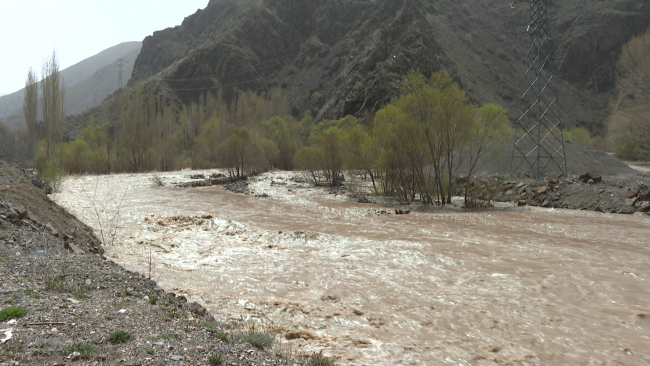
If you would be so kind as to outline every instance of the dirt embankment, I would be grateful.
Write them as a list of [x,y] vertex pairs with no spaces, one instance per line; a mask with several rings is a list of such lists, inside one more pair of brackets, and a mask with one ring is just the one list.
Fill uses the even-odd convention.
[[[184,297],[163,291],[151,280],[138,273],[128,271],[103,257],[100,242],[91,229],[51,201],[45,194],[46,186],[28,170],[0,162],[0,313],[0,365],[99,365],[104,364],[145,365],[161,364],[196,365],[220,364],[237,365],[292,365],[296,363],[259,350],[242,341],[243,337],[264,335],[256,329],[245,331],[246,324],[218,324],[200,304],[187,302]],[[3,316],[13,307],[25,308],[28,313],[16,319]],[[240,341],[234,341],[233,334],[240,336]]]

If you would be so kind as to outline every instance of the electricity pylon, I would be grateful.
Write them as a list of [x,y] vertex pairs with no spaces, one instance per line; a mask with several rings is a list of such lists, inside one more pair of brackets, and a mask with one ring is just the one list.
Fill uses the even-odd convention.
[[119,72],[118,81],[118,90],[122,88],[122,79],[124,62],[122,58],[118,59],[118,68]]
[[552,171],[568,174],[558,99],[555,89],[556,79],[551,50],[549,44],[550,34],[547,19],[547,12],[549,0],[530,0],[530,20],[527,31],[531,39],[530,45],[527,51],[526,88],[522,97],[524,111],[518,122],[520,130],[517,136],[513,153],[513,161],[516,172],[522,168],[531,170],[538,179]]

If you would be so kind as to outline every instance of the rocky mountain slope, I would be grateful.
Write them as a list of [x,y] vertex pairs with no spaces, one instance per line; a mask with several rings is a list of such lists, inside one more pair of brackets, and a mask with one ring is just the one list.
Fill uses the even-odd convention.
[[[122,58],[126,66],[125,71],[131,69],[141,49],[141,42],[125,42],[105,50],[74,65],[61,71],[67,88],[66,95],[66,114],[77,114],[102,102],[106,97],[117,89],[118,72],[117,67],[117,59]],[[24,88],[11,94],[0,97],[0,118],[10,125],[16,125],[24,121],[22,106],[24,95]],[[129,77],[131,72],[125,72],[124,83]]]
[[[526,2],[511,6],[508,2],[468,0],[461,3],[448,0],[312,0],[306,1],[284,0],[212,0],[206,8],[186,18],[182,25],[157,32],[143,41],[143,48],[134,67],[139,76],[131,82],[151,77],[165,89],[172,90],[183,103],[196,100],[201,92],[222,90],[227,97],[240,90],[263,90],[280,85],[289,91],[294,114],[310,111],[317,118],[339,117],[348,114],[360,115],[377,109],[397,95],[400,78],[410,69],[418,69],[425,73],[445,68],[476,101],[498,103],[510,108],[512,118],[519,113],[518,97],[523,88],[522,83],[528,39],[526,28],[529,8]],[[622,45],[633,36],[642,32],[650,22],[650,3],[638,0],[605,0],[586,3],[581,0],[569,0],[554,3],[549,12],[557,68],[560,79],[558,87],[567,126],[586,126],[599,133],[606,114],[606,103],[614,87],[614,63]]]

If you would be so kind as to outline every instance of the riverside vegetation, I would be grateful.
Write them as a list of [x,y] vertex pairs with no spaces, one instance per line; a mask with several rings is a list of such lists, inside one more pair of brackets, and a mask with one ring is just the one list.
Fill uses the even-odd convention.
[[[228,105],[221,95],[208,93],[200,97],[198,102],[176,108],[163,91],[155,90],[152,84],[140,83],[130,93],[118,92],[116,106],[117,120],[112,124],[107,121],[99,123],[92,122],[80,132],[78,139],[65,143],[59,114],[45,120],[42,127],[35,122],[28,123],[30,136],[41,138],[35,149],[35,165],[45,179],[56,186],[64,174],[87,173],[101,174],[120,172],[166,171],[183,168],[226,168],[231,179],[236,180],[274,168],[286,170],[299,169],[308,171],[315,184],[338,186],[343,180],[343,169],[362,171],[372,182],[374,192],[394,196],[405,202],[417,200],[427,203],[450,203],[453,188],[453,176],[460,173],[472,175],[484,157],[494,153],[495,147],[512,135],[506,110],[494,104],[474,105],[446,72],[433,73],[428,79],[417,71],[411,71],[405,78],[401,87],[402,96],[372,115],[359,119],[352,116],[314,123],[309,115],[298,121],[286,113],[287,97],[279,88],[265,94],[241,93]],[[30,92],[26,92],[25,107],[35,108]],[[50,68],[56,69],[56,55],[52,56]],[[35,79],[30,71],[29,83],[33,84]]]
[[[406,203],[417,200],[429,204],[450,204],[452,194],[457,191],[454,177],[460,174],[472,177],[486,160],[499,159],[500,148],[513,134],[505,108],[492,104],[478,106],[470,102],[465,92],[444,72],[434,73],[428,78],[416,71],[410,71],[401,84],[401,96],[377,112],[358,119],[352,116],[314,123],[309,114],[299,121],[286,113],[287,97],[281,89],[273,89],[267,94],[241,93],[229,105],[221,95],[208,93],[200,97],[198,102],[176,108],[163,90],[156,90],[153,84],[140,83],[128,95],[126,91],[118,92],[116,106],[117,119],[114,123],[93,121],[79,133],[78,139],[65,143],[61,113],[50,112],[53,117],[40,124],[35,120],[37,103],[34,99],[35,77],[30,70],[25,96],[25,115],[29,117],[27,140],[35,151],[35,164],[44,179],[56,190],[66,174],[163,171],[187,168],[226,168],[232,181],[275,168],[285,170],[300,169],[306,171],[316,185],[338,186],[343,181],[343,169],[360,171],[371,181],[374,193],[392,196]],[[565,132],[584,144],[594,144],[587,130],[579,128]],[[56,54],[52,56],[47,70],[57,70]],[[466,202],[472,193],[465,189]],[[471,180],[466,180],[465,188],[471,187]]]

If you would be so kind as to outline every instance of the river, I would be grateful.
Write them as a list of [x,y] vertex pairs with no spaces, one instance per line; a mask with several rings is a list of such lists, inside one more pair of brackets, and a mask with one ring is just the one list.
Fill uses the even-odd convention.
[[[396,216],[378,206],[357,203],[301,181],[299,174],[273,171],[251,180],[249,195],[231,193],[220,187],[176,188],[171,183],[187,180],[192,171],[157,174],[165,186],[154,185],[153,174],[127,174],[97,177],[79,176],[68,178],[53,199],[92,227],[104,231],[106,257],[129,269],[152,275],[161,287],[202,303],[219,320],[245,319],[270,323],[286,346],[300,355],[321,350],[342,365],[650,365],[650,217],[591,212],[507,206],[478,212],[451,208],[429,210]],[[109,233],[113,216],[120,219],[114,238]]]

